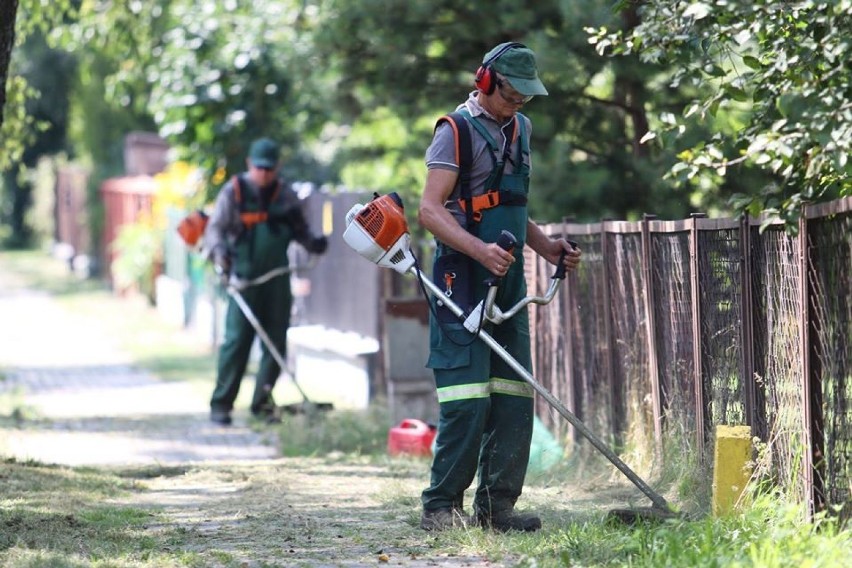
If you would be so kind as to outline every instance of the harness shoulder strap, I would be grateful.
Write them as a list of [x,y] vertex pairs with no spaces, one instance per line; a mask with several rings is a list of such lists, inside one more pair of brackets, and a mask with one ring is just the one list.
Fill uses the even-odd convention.
[[516,137],[518,140],[518,167],[521,167],[524,163],[523,159],[524,155],[529,155],[530,152],[529,141],[526,134],[526,121],[525,116],[520,113],[516,113]]
[[469,231],[473,225],[472,191],[470,186],[472,163],[472,144],[468,121],[461,112],[455,111],[439,119],[438,124],[445,121],[453,128],[456,150],[456,160],[459,170],[460,197],[463,204],[467,204],[466,211],[466,227]]
[[[232,183],[234,190],[234,198],[239,206],[240,216],[241,221],[245,229],[249,230],[259,223],[266,222],[269,218],[268,211],[258,209],[257,211],[247,211],[247,202],[242,193],[240,178],[237,174],[232,179]],[[270,199],[270,203],[276,198],[281,189],[280,181],[277,183],[275,191]]]

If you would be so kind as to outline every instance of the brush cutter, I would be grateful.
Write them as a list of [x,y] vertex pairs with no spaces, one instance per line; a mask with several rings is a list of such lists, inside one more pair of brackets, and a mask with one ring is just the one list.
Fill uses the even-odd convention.
[[[318,411],[328,411],[333,410],[333,404],[326,402],[314,402],[310,400],[290,369],[287,363],[266,332],[244,298],[241,292],[247,288],[265,283],[274,278],[312,267],[316,262],[316,257],[312,256],[307,264],[301,267],[282,267],[274,269],[254,279],[241,279],[232,273],[225,283],[225,289],[228,294],[236,303],[257,334],[281,369],[282,373],[286,375],[296,388],[302,398],[302,402],[277,407],[275,411],[282,411],[292,414],[309,414]],[[217,266],[217,272],[221,269]]]
[[[651,500],[653,507],[638,509],[620,509],[609,512],[611,516],[622,521],[633,522],[642,518],[665,518],[675,516],[674,512],[665,499],[657,493],[553,395],[545,388],[493,338],[481,326],[484,319],[497,325],[511,317],[528,304],[548,304],[555,296],[560,282],[565,276],[565,266],[560,262],[544,296],[528,296],[505,312],[494,304],[499,278],[493,278],[486,282],[489,288],[484,300],[467,314],[435,285],[430,278],[422,276],[416,259],[410,251],[410,237],[401,199],[395,192],[382,196],[377,195],[366,205],[355,204],[347,214],[344,241],[359,254],[381,267],[390,268],[402,274],[412,272],[432,295],[462,321],[466,329],[472,333],[477,333],[479,338],[514,370],[553,408],[573,426],[644,494]],[[504,231],[497,243],[507,250],[517,242],[509,231]]]

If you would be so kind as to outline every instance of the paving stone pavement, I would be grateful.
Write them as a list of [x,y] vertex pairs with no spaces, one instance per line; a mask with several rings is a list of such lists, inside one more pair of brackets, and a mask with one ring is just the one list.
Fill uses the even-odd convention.
[[93,319],[82,318],[63,308],[49,295],[0,284],[0,365],[6,380],[0,380],[0,395],[26,409],[21,420],[4,420],[0,425],[0,456],[69,465],[158,465],[271,459],[277,456],[273,431],[255,431],[238,415],[233,426],[223,428],[208,421],[207,393],[185,383],[163,380],[132,365],[129,357]]

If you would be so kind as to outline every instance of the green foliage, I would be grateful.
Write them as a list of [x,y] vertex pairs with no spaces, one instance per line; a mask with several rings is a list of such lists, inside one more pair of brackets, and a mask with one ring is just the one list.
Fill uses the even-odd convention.
[[30,172],[36,167],[39,157],[63,151],[65,145],[67,121],[67,87],[74,72],[74,64],[65,53],[50,47],[44,34],[38,27],[13,54],[10,102],[15,106],[2,128],[4,135],[0,142],[0,148],[6,146],[6,153],[0,152],[0,169],[3,173],[0,189],[0,222],[9,225],[10,233],[5,242],[8,246],[23,247],[30,245],[35,235],[32,226],[26,222],[33,198],[33,176]]
[[[536,98],[522,110],[532,119],[533,173],[530,209],[537,220],[635,218],[646,212],[673,219],[697,210],[719,215],[767,207],[792,223],[802,203],[849,193],[850,97],[847,71],[850,1],[785,3],[737,0],[620,2],[617,14],[606,0],[546,0],[531,7],[511,1],[310,0],[163,0],[155,2],[56,1],[22,0],[17,54],[0,146],[0,162],[12,167],[29,147],[33,157],[58,150],[33,144],[39,140],[54,140],[91,168],[91,203],[96,207],[101,180],[122,173],[123,137],[132,130],[156,131],[167,139],[179,157],[206,169],[210,199],[224,178],[243,169],[246,145],[258,135],[271,135],[284,143],[286,177],[360,189],[399,191],[407,202],[416,204],[425,178],[423,156],[436,119],[465,99],[483,54],[499,41],[523,41],[537,52],[540,72],[551,96]],[[39,34],[68,51],[63,61],[35,66],[24,40]],[[42,108],[67,112],[68,133],[38,134],[47,120],[32,110],[40,95]],[[58,67],[75,78],[67,87],[49,88]],[[623,57],[600,57],[596,51]]]
[[[678,147],[678,159],[669,174],[680,182],[699,184],[740,171],[743,164],[757,168],[771,176],[760,188],[761,196],[739,195],[731,202],[740,211],[756,214],[764,209],[785,222],[792,233],[804,203],[852,194],[852,126],[852,93],[850,89],[848,55],[852,34],[852,1],[825,2],[808,0],[792,3],[719,0],[704,2],[655,1],[643,5],[640,24],[627,32],[613,32],[606,28],[588,30],[600,54],[628,55],[639,54],[643,62],[672,68],[671,85],[697,88],[696,97],[678,113],[658,109],[659,122],[645,137],[645,141],[655,138],[664,148],[683,143],[683,138],[699,123],[716,122],[712,137]],[[742,122],[719,127],[719,119],[736,113]]]
[[[53,0],[49,2],[38,0],[20,0],[15,27],[15,48],[12,54],[7,84],[0,87],[6,87],[6,106],[2,109],[4,119],[0,128],[0,172],[6,171],[22,158],[24,152],[36,138],[38,132],[45,128],[44,117],[35,116],[28,104],[39,100],[41,91],[31,86],[32,73],[25,72],[27,67],[42,67],[58,80],[51,85],[50,93],[62,96],[62,83],[61,76],[70,70],[60,65],[55,65],[45,61],[35,61],[26,53],[19,53],[22,48],[32,36],[46,37],[49,32],[74,13],[72,0]],[[59,135],[57,139],[62,140],[65,135]],[[51,108],[48,102],[46,109]]]
[[385,193],[402,189],[402,193],[413,197],[418,196],[425,180],[425,169],[422,156],[414,154],[418,146],[422,150],[432,131],[433,123],[422,120],[409,124],[387,107],[380,107],[363,113],[351,128],[337,155],[341,180],[346,187]]
[[37,98],[38,92],[28,85],[25,79],[20,76],[11,76],[7,83],[7,103],[4,109],[4,120],[0,130],[0,171],[4,171],[10,168],[12,164],[22,156],[25,149],[35,136],[36,120],[26,112],[26,100]]
[[115,285],[120,290],[134,288],[145,294],[153,303],[154,297],[154,281],[159,264],[162,258],[163,239],[162,231],[152,227],[149,223],[137,222],[121,226],[112,247],[115,256],[111,266],[111,271]]
[[[113,105],[153,118],[156,130],[174,146],[178,157],[205,168],[210,176],[230,175],[244,169],[245,152],[251,140],[262,135],[276,137],[285,148],[285,176],[324,182],[328,175],[304,145],[316,138],[328,115],[324,110],[324,78],[311,51],[311,31],[317,9],[302,2],[171,0],[157,3],[110,3],[84,2],[79,19],[64,37],[69,49],[97,51],[112,64],[103,75],[106,99]],[[219,186],[215,183],[209,184],[211,193]]]
[[[422,157],[436,119],[457,106],[473,88],[472,77],[486,51],[502,40],[522,41],[537,51],[540,72],[551,96],[538,98],[522,109],[533,121],[532,139],[534,167],[530,205],[535,219],[554,222],[566,216],[580,220],[636,217],[647,211],[664,216],[685,216],[691,209],[689,204],[718,207],[724,202],[711,193],[702,200],[693,199],[689,187],[679,187],[662,176],[676,160],[673,150],[653,150],[638,143],[646,121],[645,108],[652,103],[668,108],[685,104],[689,96],[680,89],[661,88],[659,82],[665,68],[640,63],[637,58],[616,61],[600,58],[586,40],[583,26],[619,25],[607,2],[592,0],[537,3],[535,11],[513,2],[389,2],[333,0],[326,3],[315,39],[318,54],[338,78],[335,96],[338,120],[352,124],[352,134],[365,127],[376,134],[374,109],[386,108],[410,129],[406,136],[399,136],[393,152],[401,152],[410,161],[400,168],[400,161],[377,153],[386,146],[371,139],[373,156],[366,142],[355,153],[347,142],[339,156],[347,185],[357,169],[359,183],[370,177],[384,181],[393,166],[396,180],[393,187],[410,200],[417,200],[422,184],[422,174],[412,176],[408,164],[423,170]],[[726,183],[723,196],[743,188],[735,179]],[[500,14],[494,18],[480,18],[481,13]]]

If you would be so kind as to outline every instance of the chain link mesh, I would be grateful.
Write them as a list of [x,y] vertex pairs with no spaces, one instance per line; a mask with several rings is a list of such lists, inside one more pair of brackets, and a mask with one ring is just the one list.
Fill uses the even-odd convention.
[[[695,452],[695,440],[710,443],[716,425],[750,424],[766,446],[759,462],[787,494],[804,502],[819,501],[852,509],[852,233],[852,203],[847,198],[827,214],[808,220],[806,234],[795,238],[772,224],[761,231],[756,225],[728,220],[694,220],[661,230],[651,221],[648,265],[644,264],[641,223],[568,224],[547,226],[544,231],[579,241],[584,260],[551,305],[531,308],[535,377],[594,432],[622,450],[654,452],[654,381],[659,381],[660,415],[664,429],[667,454]],[[545,291],[553,268],[531,255],[527,274],[537,295]],[[571,429],[539,404],[541,418],[563,438]],[[802,258],[807,258],[807,275],[802,274]],[[651,313],[646,308],[646,294],[650,294]],[[649,322],[654,323],[653,336],[648,336]]]

